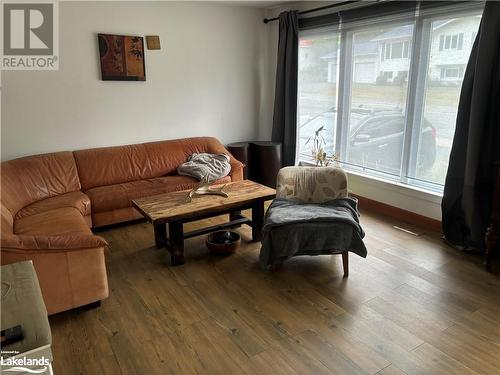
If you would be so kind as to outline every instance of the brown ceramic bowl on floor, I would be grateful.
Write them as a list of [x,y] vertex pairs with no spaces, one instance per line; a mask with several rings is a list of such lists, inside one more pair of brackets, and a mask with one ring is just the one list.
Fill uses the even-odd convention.
[[221,230],[212,233],[207,236],[206,245],[209,250],[214,254],[219,255],[228,255],[233,254],[236,250],[240,243],[241,239],[240,235],[236,232],[232,231]]

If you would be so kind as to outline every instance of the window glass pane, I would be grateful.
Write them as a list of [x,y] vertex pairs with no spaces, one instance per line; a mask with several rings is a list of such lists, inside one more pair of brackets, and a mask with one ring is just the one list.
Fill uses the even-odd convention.
[[[410,63],[410,59],[402,59],[403,55],[404,44],[410,45],[413,35],[413,25],[408,23],[403,25],[389,25],[376,28],[359,29],[348,34],[348,38],[352,38],[353,52],[352,60],[353,72],[351,79],[351,91],[348,123],[349,129],[345,155],[341,155],[341,159],[347,163],[368,169],[400,176],[405,118],[405,108],[408,84],[407,80]],[[381,60],[382,43],[390,43],[392,48],[391,59]]]
[[452,40],[451,47],[453,48],[457,48],[458,37],[459,36],[456,35],[452,36]]
[[409,42],[405,42],[404,45],[403,57],[406,58],[410,57],[409,56]]
[[400,58],[402,57],[403,43],[399,42],[401,43],[394,43],[392,46],[392,58]]
[[312,139],[316,131],[321,128],[319,134],[322,140],[321,146],[330,157],[335,153],[335,135],[337,111],[338,71],[340,40],[340,34],[335,32],[321,34],[301,36],[299,42],[298,104],[298,113],[299,161],[314,162],[312,155],[314,143]]
[[[429,59],[427,74],[427,82],[424,101],[423,117],[419,132],[418,146],[414,176],[416,179],[439,184],[444,184],[454,133],[459,99],[464,70],[467,64],[474,39],[463,39],[463,33],[457,34],[458,31],[464,32],[468,35],[474,35],[477,31],[480,21],[480,14],[472,14],[467,16],[452,18],[433,19],[430,26]],[[440,37],[441,33],[454,34],[453,40],[458,39],[458,49],[440,52]]]

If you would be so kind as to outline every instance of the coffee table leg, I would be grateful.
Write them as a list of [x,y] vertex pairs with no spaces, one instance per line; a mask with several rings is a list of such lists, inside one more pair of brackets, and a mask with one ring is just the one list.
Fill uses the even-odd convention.
[[184,264],[184,248],[183,225],[181,222],[173,222],[169,224],[169,236],[170,248],[169,250],[171,254],[171,265],[175,266]]
[[167,240],[167,233],[166,224],[154,224],[154,230],[155,244],[156,248],[162,248],[166,246]]
[[[240,218],[241,214],[241,210],[237,210],[239,211],[233,211],[229,213],[229,221],[232,221],[237,219]],[[240,227],[240,225],[236,226],[239,227]]]
[[231,221],[237,219],[241,214],[241,210],[236,210],[238,211],[231,211],[229,214],[229,220]]
[[259,201],[254,203],[252,207],[252,240],[255,242],[261,240],[262,234],[262,230],[264,215],[264,201]]

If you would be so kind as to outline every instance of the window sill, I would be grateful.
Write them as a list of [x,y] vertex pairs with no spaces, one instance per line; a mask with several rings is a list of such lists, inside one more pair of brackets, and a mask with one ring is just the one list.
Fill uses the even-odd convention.
[[412,185],[404,184],[403,183],[366,174],[344,168],[349,177],[354,176],[365,184],[381,187],[387,190],[392,191],[411,197],[427,201],[436,204],[440,204],[442,199],[442,194],[431,190],[429,190]]
[[393,181],[389,181],[381,178],[370,176],[357,172],[346,170],[349,180],[348,184],[350,192],[359,196],[383,203],[387,205],[391,206],[439,221],[441,220],[441,204],[442,198],[439,193],[425,190]]

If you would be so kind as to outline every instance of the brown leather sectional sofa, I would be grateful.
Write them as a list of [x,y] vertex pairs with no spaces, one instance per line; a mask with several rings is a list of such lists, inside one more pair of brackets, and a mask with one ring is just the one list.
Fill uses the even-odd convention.
[[[194,179],[176,174],[177,167],[191,154],[202,152],[217,153],[228,152],[216,138],[200,137],[140,144],[37,155],[12,160],[1,163],[1,265],[24,260],[32,260],[37,273],[48,313],[52,314],[101,300],[108,296],[108,289],[104,251],[107,244],[103,238],[93,235],[92,228],[128,221],[142,217],[131,206],[131,200],[140,197],[191,188],[198,182]],[[243,165],[231,156],[231,173],[220,182],[243,180]]]

